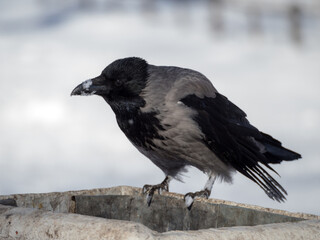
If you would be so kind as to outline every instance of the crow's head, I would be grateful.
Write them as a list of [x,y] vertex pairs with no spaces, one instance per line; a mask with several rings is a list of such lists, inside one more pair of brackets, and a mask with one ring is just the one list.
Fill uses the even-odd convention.
[[148,65],[146,61],[140,58],[135,57],[126,58],[117,60],[113,62],[105,68],[99,76],[89,80],[85,81],[79,85],[72,91],[71,95],[93,95],[93,94],[101,96],[109,103],[126,100],[134,99],[138,97],[144,87],[145,87],[148,76],[148,72],[147,71]]

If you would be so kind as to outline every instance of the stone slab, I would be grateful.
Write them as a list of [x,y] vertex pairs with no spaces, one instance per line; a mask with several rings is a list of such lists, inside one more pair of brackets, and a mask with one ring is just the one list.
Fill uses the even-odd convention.
[[144,196],[120,195],[110,195],[90,196],[83,195],[79,196],[75,196],[75,212],[79,214],[114,219],[131,221],[141,223],[153,230],[160,232],[176,230],[193,230],[237,226],[251,226],[271,223],[290,222],[302,221],[306,219],[263,211],[237,206],[232,206],[224,204],[201,202],[196,201],[190,211],[186,208],[183,200],[175,197],[155,195],[150,206],[147,205]]
[[106,218],[111,219],[115,219],[131,221],[141,223],[153,230],[161,232],[176,230],[195,230],[216,227],[217,221],[217,205],[211,204],[202,204],[196,203],[190,211],[186,208],[183,201],[177,198],[155,195],[149,208],[144,197],[123,195],[124,196],[113,195],[105,196],[75,196],[76,208],[76,213],[86,215]]
[[291,223],[285,223],[271,224],[248,227],[213,228],[204,230],[192,231],[171,231],[163,233],[158,233],[138,223],[126,221],[113,220],[76,214],[64,213],[56,213],[49,211],[27,208],[6,206],[0,205],[0,240],[11,240],[15,239],[32,240],[44,240],[55,239],[60,240],[64,239],[73,240],[80,240],[91,239],[100,240],[104,239],[129,240],[139,239],[158,240],[187,240],[196,239],[207,240],[211,239],[220,240],[251,240],[255,239],[292,240],[304,239],[311,240],[316,240],[320,239],[320,220],[310,220]]
[[[72,200],[73,196],[86,195],[94,196],[99,195],[126,195],[139,196],[144,197],[141,193],[141,188],[126,186],[116,186],[118,187],[102,188],[98,189],[82,190],[62,192],[40,193],[13,194],[11,195],[0,195],[0,200],[5,199],[13,199],[16,203],[18,207],[36,208],[39,209],[62,213],[75,213],[75,202]],[[238,203],[224,200],[209,198],[211,199],[199,199],[195,200],[195,204],[198,203],[204,203],[225,204],[229,206],[235,206],[272,213],[294,217],[306,219],[320,219],[320,216],[304,213],[294,213],[277,209],[265,208],[260,206]],[[173,197],[174,198],[183,200],[183,195],[175,193],[167,192],[163,192],[163,196]]]

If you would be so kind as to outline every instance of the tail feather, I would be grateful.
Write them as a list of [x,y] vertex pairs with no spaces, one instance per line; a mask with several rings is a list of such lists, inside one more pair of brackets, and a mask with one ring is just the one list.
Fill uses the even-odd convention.
[[[267,171],[264,167],[270,170],[279,175],[269,164],[279,163],[283,161],[289,161],[301,158],[300,154],[292,151],[283,147],[282,146],[281,142],[268,135],[264,133],[260,132],[261,135],[253,140],[252,142],[252,138],[238,139],[238,143],[242,153],[246,160],[246,168],[238,168],[236,169],[253,181],[263,189],[264,191],[270,198],[279,202],[284,202],[286,199],[287,192]],[[260,163],[264,165],[260,165]]]
[[275,139],[269,135],[261,132],[262,138],[261,140],[259,139],[264,146],[266,151],[264,154],[269,161],[269,163],[279,163],[283,161],[283,160],[288,161],[295,160],[301,158],[300,154],[288,149],[284,148],[279,141]]

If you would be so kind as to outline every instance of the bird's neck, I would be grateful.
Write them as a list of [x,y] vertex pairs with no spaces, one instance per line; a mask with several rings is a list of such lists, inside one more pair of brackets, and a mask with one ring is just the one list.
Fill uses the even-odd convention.
[[124,99],[126,98],[120,99],[119,98],[115,101],[113,101],[113,100],[109,98],[108,99],[104,98],[111,107],[115,114],[116,114],[117,118],[129,118],[137,114],[141,110],[139,109],[145,105],[145,101],[142,98],[138,97],[140,98],[128,99]]

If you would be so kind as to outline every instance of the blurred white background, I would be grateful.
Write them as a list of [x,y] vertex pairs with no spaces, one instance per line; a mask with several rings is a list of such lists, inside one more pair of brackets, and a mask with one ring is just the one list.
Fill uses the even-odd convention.
[[[274,166],[282,178],[276,177],[289,193],[287,202],[280,204],[269,199],[259,187],[239,174],[234,176],[234,184],[215,183],[211,197],[297,212],[320,214],[320,63],[320,3],[315,0],[304,1],[206,0],[193,1],[179,0],[134,0],[121,1],[113,0],[15,0],[0,0],[0,7],[0,194],[62,191],[128,185],[140,187],[147,183],[156,184],[163,180],[164,174],[132,146],[118,127],[113,113],[103,99],[96,97],[70,97],[71,90],[82,81],[100,74],[104,67],[116,59],[131,56],[139,56],[156,65],[171,65],[195,69],[206,75],[218,90],[246,112],[250,121],[261,130],[280,140],[284,146],[302,154],[303,159]],[[170,190],[181,193],[199,190],[205,185],[206,176],[192,167],[184,179],[185,183],[173,181]]]

